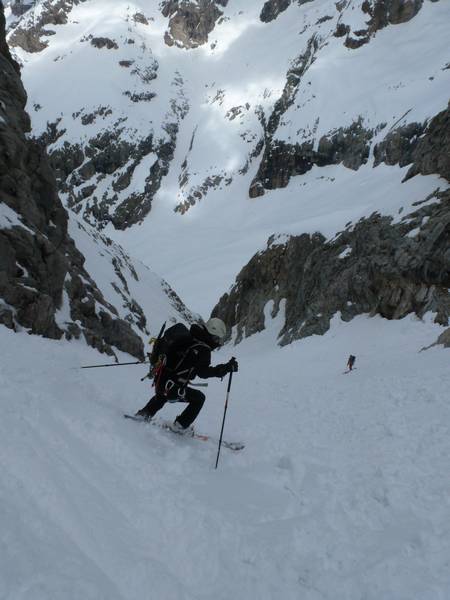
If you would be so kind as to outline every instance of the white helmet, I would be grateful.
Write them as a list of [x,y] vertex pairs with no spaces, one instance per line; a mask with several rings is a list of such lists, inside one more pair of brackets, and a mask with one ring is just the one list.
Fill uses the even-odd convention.
[[206,324],[206,328],[210,335],[218,338],[222,343],[225,339],[227,334],[227,329],[225,323],[221,319],[217,318],[210,318]]

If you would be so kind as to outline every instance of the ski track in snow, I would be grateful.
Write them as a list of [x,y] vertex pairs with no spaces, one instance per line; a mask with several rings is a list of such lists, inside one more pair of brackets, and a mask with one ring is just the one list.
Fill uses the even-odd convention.
[[[214,470],[216,447],[193,440],[174,437],[149,426],[126,421],[121,413],[135,411],[147,401],[150,384],[138,382],[146,367],[133,366],[82,371],[76,365],[108,362],[81,343],[56,342],[0,329],[3,352],[0,374],[3,413],[0,425],[0,504],[0,598],[10,600],[50,600],[165,598],[169,600],[245,599],[325,600],[447,600],[450,587],[450,483],[450,423],[448,351],[436,348],[418,354],[420,348],[433,342],[441,328],[410,318],[395,323],[360,316],[347,325],[336,318],[325,337],[314,336],[281,349],[272,347],[279,322],[235,348],[223,348],[214,363],[236,354],[241,369],[233,380],[225,436],[246,441],[246,449],[238,454],[222,452],[218,471]],[[197,422],[198,432],[219,433],[226,385],[210,379],[207,403]],[[357,355],[356,371],[343,376],[348,353]],[[179,405],[167,405],[160,414],[169,419],[178,413]]]

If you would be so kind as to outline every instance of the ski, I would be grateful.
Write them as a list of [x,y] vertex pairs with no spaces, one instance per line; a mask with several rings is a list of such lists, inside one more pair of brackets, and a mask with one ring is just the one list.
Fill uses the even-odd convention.
[[358,369],[355,367],[351,368],[353,369],[349,369],[343,372],[342,374],[348,374]]
[[[123,414],[124,418],[135,421],[136,422],[145,423],[149,425],[154,426],[169,432],[176,436],[181,437],[181,435],[171,430],[169,426],[171,422],[158,419],[154,419],[150,421],[147,420],[143,417],[127,414]],[[208,435],[194,432],[194,434],[190,436],[185,436],[189,439],[193,439],[218,444],[218,438]],[[233,442],[222,440],[222,445],[232,451],[237,452],[245,448],[245,444],[242,442]]]

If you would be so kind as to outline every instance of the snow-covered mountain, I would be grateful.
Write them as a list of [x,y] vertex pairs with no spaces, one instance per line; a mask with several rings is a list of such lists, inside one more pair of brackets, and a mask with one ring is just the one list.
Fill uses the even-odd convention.
[[19,77],[17,64],[13,61],[5,44],[3,11],[0,15],[0,58],[2,73],[0,92],[0,247],[1,258],[0,279],[0,323],[16,331],[22,330],[52,338],[79,339],[82,335],[87,343],[101,351],[114,355],[114,348],[144,358],[144,345],[142,339],[155,332],[164,319],[190,320],[192,316],[168,285],[141,263],[131,260],[121,248],[85,223],[78,222],[73,214],[68,216],[57,195],[55,179],[43,150],[28,137],[30,123],[24,108],[26,96]]
[[272,236],[321,232],[328,240],[348,225],[375,212],[385,215],[408,214],[414,204],[449,184],[434,167],[420,170],[425,174],[403,182],[419,140],[432,118],[447,108],[449,83],[448,41],[449,3],[444,1],[320,1],[308,2],[263,0],[138,2],[48,0],[35,3],[8,37],[23,67],[23,77],[29,93],[34,134],[48,146],[64,203],[91,224],[105,231],[145,263],[151,249],[157,268],[178,289],[185,300],[201,312],[209,312],[243,266]]

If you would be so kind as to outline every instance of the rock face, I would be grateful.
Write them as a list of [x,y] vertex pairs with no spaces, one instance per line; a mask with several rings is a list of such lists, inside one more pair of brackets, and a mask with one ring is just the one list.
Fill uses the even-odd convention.
[[291,4],[291,0],[269,0],[265,2],[260,15],[260,21],[267,23],[277,18],[279,14],[285,11]]
[[356,30],[352,31],[350,27],[340,23],[340,31],[343,35],[347,34],[345,45],[351,49],[356,49],[369,42],[376,32],[390,25],[398,25],[409,21],[416,16],[421,9],[423,4],[423,0],[365,0],[362,6],[362,10],[368,17],[366,28]]
[[[39,52],[47,47],[48,43],[44,38],[55,34],[52,30],[46,27],[53,25],[59,25],[67,23],[67,16],[70,12],[73,6],[85,1],[85,0],[48,0],[43,3],[42,9],[38,15],[33,20],[32,26],[23,27],[19,27],[15,29],[9,40],[9,46],[19,46],[28,52],[32,53]],[[32,4],[32,1],[27,4]]]
[[439,336],[436,342],[436,345],[442,345],[446,348],[450,348],[450,329],[447,329]]
[[[82,212],[84,219],[101,229],[112,221],[116,229],[124,229],[143,220],[150,211],[153,197],[159,188],[163,177],[167,173],[175,150],[178,127],[177,122],[166,125],[167,140],[155,140],[152,134],[136,143],[122,138],[122,128],[103,132],[93,138],[83,147],[78,144],[65,143],[50,153],[51,164],[56,174],[59,190],[67,196],[67,205],[77,213]],[[134,191],[127,194],[124,200],[120,201],[120,193],[128,189],[136,170],[142,162],[153,155],[157,158],[150,167],[142,191]],[[113,176],[112,190],[99,195],[97,191],[98,183],[108,176]],[[102,108],[97,113],[84,116],[86,124],[105,113]],[[41,146],[46,147],[51,139],[51,125],[48,133],[40,138]],[[142,96],[131,101],[144,101]]]
[[216,23],[223,13],[217,6],[225,7],[229,0],[199,0],[195,1],[187,0],[166,0],[162,5],[162,12],[164,16],[170,18],[168,30],[165,35],[165,43],[170,46],[175,45],[185,48],[195,48],[206,43],[209,35],[213,30]]
[[378,166],[382,162],[390,166],[397,165],[403,167],[413,162],[413,153],[419,141],[419,137],[423,134],[425,127],[417,123],[412,123],[402,126],[387,133],[383,141],[374,147],[374,167]]
[[12,14],[16,16],[21,16],[26,13],[33,4],[34,4],[34,0],[13,0],[11,4],[10,3]]
[[237,341],[263,329],[265,325],[265,306],[272,301],[271,317],[276,316],[284,302],[285,322],[279,334],[280,344],[287,344],[294,340],[315,334],[323,334],[328,330],[331,318],[338,312],[345,321],[363,313],[378,314],[389,319],[399,319],[412,312],[421,317],[426,311],[436,312],[436,322],[447,325],[450,315],[450,189],[443,193],[436,192],[434,203],[424,205],[395,225],[390,217],[383,217],[375,214],[340,233],[333,241],[326,241],[322,234],[294,236],[282,243],[270,238],[266,250],[255,255],[240,273],[230,293],[223,296],[212,313],[237,328]]
[[315,165],[320,167],[328,165],[341,163],[348,168],[356,170],[368,160],[370,149],[370,141],[374,133],[364,128],[361,121],[357,121],[348,128],[340,128],[319,140],[317,151],[313,149],[313,142],[306,142],[302,144],[289,144],[279,141],[270,140],[267,145],[256,176],[251,185],[249,192],[251,198],[263,195],[266,190],[286,187],[292,176],[301,175],[307,172]]
[[419,173],[425,175],[436,173],[448,181],[450,181],[450,103],[448,108],[437,115],[432,119],[426,131],[424,136],[419,139],[412,150],[411,156],[413,164],[406,175],[406,180]]
[[[2,73],[0,89],[0,323],[14,329],[24,328],[33,333],[57,339],[64,335],[68,338],[83,335],[88,343],[101,351],[113,354],[112,346],[138,357],[143,358],[143,343],[128,323],[118,318],[116,308],[107,302],[101,292],[84,267],[85,258],[77,249],[67,230],[68,217],[58,198],[55,179],[45,154],[37,144],[26,137],[30,127],[29,117],[24,110],[26,95],[20,80],[18,67],[11,58],[5,40],[3,9],[0,9],[0,69]],[[64,326],[58,323],[57,311],[62,308],[65,297],[71,317],[65,320]]]

